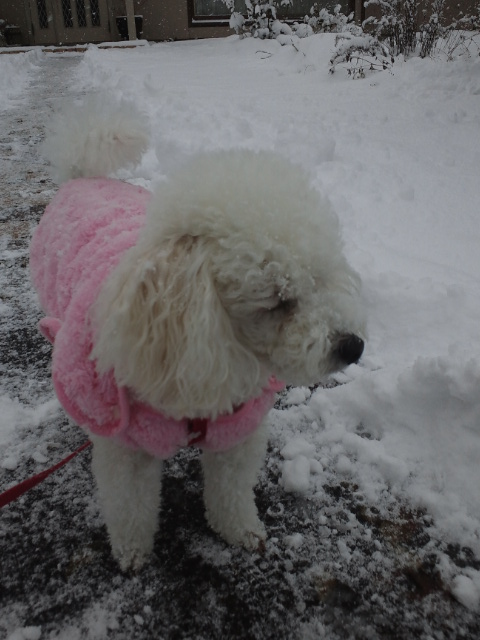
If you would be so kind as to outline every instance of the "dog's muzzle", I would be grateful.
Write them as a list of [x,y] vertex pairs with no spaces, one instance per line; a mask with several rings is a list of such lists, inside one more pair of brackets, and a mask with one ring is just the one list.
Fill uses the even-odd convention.
[[345,365],[357,363],[363,353],[364,347],[364,341],[353,333],[348,335],[342,336],[338,339],[337,345],[334,351],[336,357]]

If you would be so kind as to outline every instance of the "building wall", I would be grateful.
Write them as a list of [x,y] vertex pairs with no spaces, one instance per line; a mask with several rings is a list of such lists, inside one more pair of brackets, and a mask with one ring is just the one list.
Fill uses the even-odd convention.
[[19,26],[25,22],[25,8],[23,2],[9,2],[5,0],[1,0],[0,3],[0,18],[7,21],[10,24]]
[[[192,23],[192,13],[193,3],[189,3],[188,0],[134,0],[135,14],[143,15],[143,37],[148,40],[158,41],[169,40],[179,40],[214,37],[224,37],[233,33],[228,26],[228,23],[223,25],[216,23],[211,26]],[[123,0],[114,0],[121,6]]]
[[[0,18],[6,20],[8,24],[16,24],[21,30],[21,41],[17,44],[28,45],[70,45],[91,42],[100,42],[108,40],[118,40],[119,38],[111,9],[109,0],[100,0],[100,14],[101,18],[100,25],[94,28],[87,28],[79,25],[74,2],[72,6],[73,24],[72,28],[64,28],[63,19],[60,0],[44,0],[44,8],[48,17],[47,25],[42,25],[38,13],[36,0],[0,0]],[[89,4],[86,0],[85,7]]]
[[[143,16],[143,32],[141,37],[150,41],[182,40],[215,37],[224,37],[233,33],[225,21],[214,20],[208,24],[193,21],[193,0],[134,0],[134,14]],[[38,27],[35,30],[35,22],[32,18],[36,5],[35,0],[0,0],[0,18],[6,20],[8,24],[20,26],[22,44],[75,44],[75,34],[71,33],[71,39],[58,36],[60,16],[55,15],[57,28],[40,33]],[[116,18],[125,15],[125,0],[105,0],[108,6],[108,17],[110,25],[110,31],[104,39],[115,41],[120,39],[116,24]],[[473,9],[478,0],[457,0],[458,4],[450,11],[445,13],[448,20],[458,14],[460,6],[466,15],[473,13]],[[354,6],[357,19],[365,17],[362,13],[362,0],[345,0],[350,6]],[[89,37],[88,33],[81,38],[77,31],[78,42],[99,41]],[[377,14],[378,8],[371,7],[366,9],[366,15]],[[46,0],[49,7],[59,6],[59,0]],[[423,21],[422,4],[418,9],[419,23]],[[420,0],[425,4],[429,5],[426,0]]]
[[[450,24],[456,18],[460,17],[460,12],[463,12],[463,15],[476,15],[475,7],[478,5],[478,0],[457,0],[456,2],[450,3],[447,2],[444,11],[444,24]],[[431,12],[431,0],[417,0],[417,25],[427,22],[429,13]],[[364,9],[364,18],[372,16],[379,18],[381,15],[381,11],[378,5],[370,5]]]
[[20,27],[22,43],[26,44],[30,44],[30,27],[28,23],[26,9],[24,2],[20,1],[14,2],[9,2],[4,0],[0,2],[0,18],[6,21],[8,25]]

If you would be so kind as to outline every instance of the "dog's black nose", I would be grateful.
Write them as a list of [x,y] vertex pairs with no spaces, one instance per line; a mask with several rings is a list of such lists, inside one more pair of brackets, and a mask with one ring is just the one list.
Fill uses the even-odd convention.
[[351,334],[343,336],[339,339],[337,349],[336,347],[335,353],[344,364],[349,365],[358,362],[364,350],[364,341],[355,335]]

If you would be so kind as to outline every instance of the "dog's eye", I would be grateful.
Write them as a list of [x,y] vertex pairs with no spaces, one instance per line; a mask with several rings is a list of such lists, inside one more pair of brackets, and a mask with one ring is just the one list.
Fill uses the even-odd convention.
[[276,306],[275,306],[270,310],[272,311],[284,313],[288,313],[292,311],[297,307],[298,301],[295,299],[284,299],[280,298]]

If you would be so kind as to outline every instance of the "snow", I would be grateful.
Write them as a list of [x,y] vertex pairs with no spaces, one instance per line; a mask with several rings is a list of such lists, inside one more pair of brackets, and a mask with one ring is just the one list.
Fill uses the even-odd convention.
[[[291,389],[282,398],[282,406],[271,411],[272,450],[278,457],[277,482],[283,492],[308,499],[318,508],[318,534],[324,532],[326,549],[336,546],[339,561],[351,567],[358,559],[354,541],[360,536],[358,522],[351,518],[344,524],[345,539],[332,538],[327,511],[321,512],[327,486],[344,481],[380,509],[387,495],[429,516],[432,539],[467,548],[480,555],[480,227],[478,219],[480,190],[480,59],[462,57],[446,63],[441,58],[397,60],[392,69],[353,81],[339,67],[333,77],[327,73],[335,37],[326,34],[295,41],[295,46],[234,36],[225,39],[168,43],[112,51],[90,46],[78,65],[72,83],[76,93],[104,91],[137,104],[151,128],[151,145],[140,167],[119,176],[149,189],[196,151],[237,147],[274,150],[306,168],[315,187],[330,200],[342,223],[346,255],[361,275],[370,332],[362,361],[337,375],[329,388]],[[35,427],[61,411],[52,396],[23,400],[0,388],[0,469],[13,470],[26,458],[46,462],[45,451],[36,447]],[[0,109],[7,109],[17,100],[26,99],[32,62],[41,54],[0,56]],[[443,555],[442,578],[463,607],[477,613],[480,605],[480,570],[457,565]],[[111,615],[100,609],[93,617],[91,638],[111,627]],[[301,527],[284,538],[283,544],[294,553],[306,547]],[[328,629],[319,619],[306,624],[303,637],[329,637]],[[6,324],[16,321],[8,300],[0,302],[0,319]],[[392,563],[380,547],[372,559],[387,574]],[[137,628],[146,626],[150,610],[142,609],[132,617]],[[10,638],[36,638],[35,628],[18,628]],[[284,507],[272,504],[270,517],[281,521]],[[5,248],[4,259],[13,259]]]
[[33,50],[21,55],[0,55],[0,109],[7,108],[11,100],[22,93],[28,84],[30,79],[29,74],[34,68],[34,64],[41,54],[38,50]]
[[39,627],[35,627],[29,626],[31,627],[26,627],[17,629],[10,635],[9,635],[7,640],[40,640],[41,636],[41,630]]
[[45,421],[54,417],[61,410],[57,399],[53,398],[32,407],[20,402],[18,398],[11,398],[7,395],[1,395],[0,400],[0,453],[0,468],[12,471],[17,467],[20,458],[27,455],[39,462],[47,462],[48,460],[40,451],[31,451],[31,443],[18,439],[22,432],[37,428]]
[[477,610],[480,604],[480,572],[471,572],[474,576],[473,580],[470,576],[460,575],[456,576],[453,581],[452,592],[457,599],[468,608],[473,610]]
[[302,455],[297,455],[294,459],[285,461],[283,465],[282,481],[284,489],[289,492],[304,493],[309,489],[310,471],[310,464],[308,458]]

